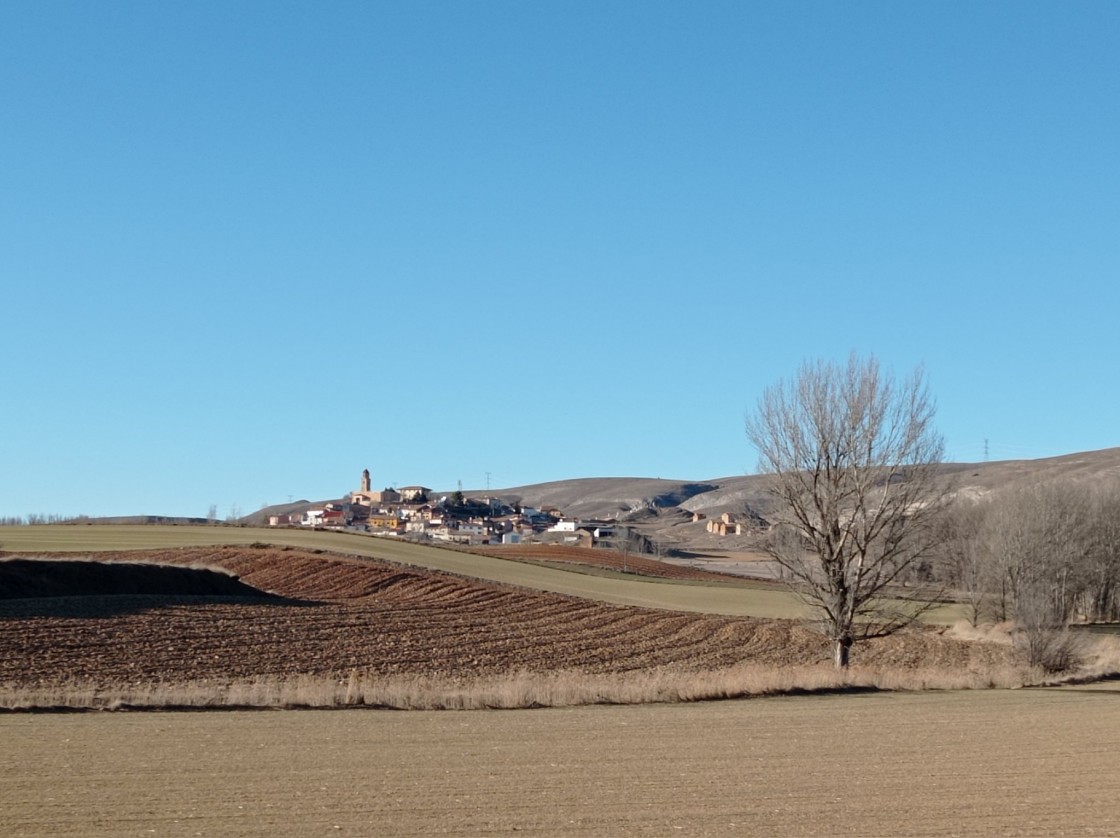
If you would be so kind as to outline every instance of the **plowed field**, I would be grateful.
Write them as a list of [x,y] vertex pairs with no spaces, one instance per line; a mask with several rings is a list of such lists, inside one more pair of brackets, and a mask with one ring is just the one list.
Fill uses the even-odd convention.
[[[469,552],[503,558],[573,565],[588,565],[615,571],[665,579],[699,581],[707,583],[730,582],[734,580],[742,582],[743,578],[691,567],[676,565],[633,554],[624,554],[612,550],[541,544],[526,544],[468,548]],[[756,580],[756,584],[769,584],[761,580]]]
[[[278,548],[217,547],[97,554],[100,561],[132,561],[225,568],[250,586],[288,598],[282,602],[203,596],[110,595],[24,598],[0,601],[0,682],[39,684],[70,677],[117,684],[300,674],[342,676],[354,670],[372,674],[440,675],[466,678],[502,674],[517,670],[604,673],[651,669],[694,671],[716,669],[746,661],[772,665],[809,663],[828,660],[827,643],[807,628],[793,621],[723,617],[616,606],[364,559]],[[955,641],[930,630],[915,630],[860,647],[860,662],[879,665],[980,668],[1004,662],[1004,647]]]
[[1120,695],[1114,691],[1087,692],[1018,690],[771,698],[698,704],[554,709],[544,711],[98,714],[0,717],[0,834],[7,836],[268,836],[533,836],[540,838],[727,836],[1106,836],[1120,833],[1120,760],[1114,743],[1120,723]]

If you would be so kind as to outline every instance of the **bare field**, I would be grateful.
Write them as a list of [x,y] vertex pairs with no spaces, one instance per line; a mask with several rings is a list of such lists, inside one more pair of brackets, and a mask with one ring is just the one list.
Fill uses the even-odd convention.
[[747,589],[717,582],[711,585],[677,585],[640,577],[612,578],[592,576],[547,566],[357,534],[288,529],[133,525],[53,525],[0,527],[0,549],[9,553],[98,553],[106,551],[156,550],[193,546],[249,545],[258,542],[374,558],[538,590],[622,605],[734,616],[795,618],[803,615],[802,603],[787,591],[765,586]]
[[[569,572],[560,568],[500,558],[502,547],[491,556],[351,533],[325,532],[291,529],[188,526],[122,525],[0,526],[0,550],[10,553],[99,553],[109,551],[157,550],[199,546],[241,546],[263,543],[377,559],[537,590],[619,605],[731,616],[798,619],[807,615],[801,600],[785,589],[767,582],[728,584],[725,574],[709,574],[713,584],[671,584],[667,581],[630,575],[620,579]],[[956,604],[943,604],[923,614],[923,623],[949,626],[958,621],[964,611]],[[666,573],[676,574],[677,567],[665,562]],[[701,570],[693,570],[691,576],[705,573]],[[610,551],[598,551],[611,558]]]
[[[242,583],[289,598],[279,602],[233,601],[215,597],[136,596],[67,596],[0,600],[0,684],[35,687],[65,678],[100,685],[242,681],[256,677],[310,675],[342,680],[355,671],[365,676],[433,676],[474,679],[524,672],[628,673],[662,671],[701,673],[745,664],[782,667],[827,663],[828,641],[798,622],[698,614],[618,606],[364,559],[265,547],[206,547],[98,554],[100,559],[223,568],[238,575]],[[913,630],[864,644],[857,663],[905,671],[932,666],[959,672],[986,672],[1009,663],[1009,649],[991,643],[965,643],[931,631]],[[738,594],[747,598],[755,591],[741,588]]]
[[743,585],[753,584],[766,589],[773,589],[774,585],[767,581],[749,580],[742,575],[736,576],[694,567],[679,561],[660,560],[639,554],[624,554],[618,551],[605,549],[559,545],[525,543],[527,544],[482,546],[465,548],[466,552],[521,561],[534,561],[579,566],[583,565],[618,572],[681,581],[703,582],[709,584],[725,583]]
[[1120,691],[1100,687],[1093,689],[878,694],[756,699],[721,703],[512,711],[408,712],[375,711],[170,713],[0,716],[0,834],[7,836],[187,836],[444,835],[621,836],[625,835],[892,836],[1104,836],[1120,834]]

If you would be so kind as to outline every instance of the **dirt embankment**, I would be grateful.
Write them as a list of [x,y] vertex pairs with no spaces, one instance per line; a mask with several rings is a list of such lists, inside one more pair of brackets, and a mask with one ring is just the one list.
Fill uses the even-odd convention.
[[65,559],[12,559],[0,561],[0,599],[16,599],[120,595],[143,596],[210,596],[272,599],[271,595],[245,584],[227,571],[211,568],[171,566],[139,562],[113,562]]
[[[805,626],[794,621],[720,617],[614,606],[368,560],[277,548],[222,547],[98,555],[99,561],[138,561],[182,567],[197,565],[226,569],[249,587],[278,596],[270,601],[208,596],[192,600],[180,595],[114,594],[99,589],[96,596],[0,599],[0,682],[47,683],[70,677],[116,683],[251,678],[256,676],[305,674],[344,677],[353,670],[376,675],[439,675],[465,678],[498,675],[521,670],[602,673],[648,670],[704,671],[746,662],[778,666],[828,661],[828,642]],[[976,670],[1005,663],[1008,649],[991,644],[961,642],[928,630],[915,630],[860,646],[859,663],[905,668],[933,666]]]

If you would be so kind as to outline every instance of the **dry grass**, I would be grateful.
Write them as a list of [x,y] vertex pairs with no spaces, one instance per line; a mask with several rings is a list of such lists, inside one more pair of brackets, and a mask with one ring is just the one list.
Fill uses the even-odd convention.
[[[1042,667],[1028,667],[1025,685],[1039,686],[1087,683],[1120,677],[1120,635],[1078,631],[1072,632],[1067,629],[1057,634],[1073,653],[1077,664],[1059,672],[1049,671]],[[1023,631],[1011,622],[973,626],[963,620],[953,625],[945,634],[964,641],[977,641],[1011,645],[1021,649]]]
[[1041,685],[1082,684],[1120,678],[1120,636],[1114,635],[1077,633],[1073,636],[1080,662],[1079,666],[1074,669],[1057,673],[1039,673],[1035,683]]
[[112,686],[69,680],[40,686],[0,685],[0,708],[11,711],[212,708],[323,708],[366,707],[409,710],[509,709],[607,704],[637,704],[691,702],[773,695],[875,690],[905,691],[946,689],[957,690],[1019,687],[1034,681],[1031,671],[1009,667],[996,671],[971,672],[935,669],[899,671],[856,667],[841,673],[830,666],[766,667],[743,665],[717,671],[693,673],[656,670],[608,675],[562,672],[551,673],[519,672],[500,677],[467,680],[431,677],[371,677],[355,671],[344,681],[312,676],[266,677],[230,683],[193,682]]

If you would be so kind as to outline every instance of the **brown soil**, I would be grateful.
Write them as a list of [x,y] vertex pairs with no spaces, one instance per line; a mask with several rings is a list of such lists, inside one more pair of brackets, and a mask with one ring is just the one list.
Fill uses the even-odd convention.
[[708,570],[673,564],[635,554],[624,555],[620,552],[603,549],[541,544],[468,547],[468,552],[515,560],[595,566],[619,572],[665,579],[711,583],[716,582],[742,581],[742,577]]
[[206,568],[183,567],[133,562],[78,561],[71,559],[17,559],[0,560],[0,599],[20,599],[54,597],[106,595],[148,595],[245,597],[259,599],[272,599],[269,595],[243,583],[227,572]]
[[212,713],[0,715],[0,835],[78,838],[156,835],[273,838],[280,836],[531,836],[538,838],[706,836],[1116,836],[1120,779],[1114,734],[1120,724],[1120,694],[1008,690],[765,699],[693,704],[460,713]]
[[[521,670],[602,673],[660,668],[683,671],[718,669],[745,661],[774,666],[828,661],[828,643],[804,625],[791,621],[721,617],[614,606],[369,560],[279,548],[216,547],[98,554],[98,560],[225,568],[250,587],[286,598],[265,603],[245,598],[143,594],[11,599],[0,601],[0,682],[42,684],[72,677],[110,683],[176,682],[201,679],[230,680],[265,675],[313,674],[342,677],[354,669],[371,674],[441,675],[468,678]],[[863,645],[857,649],[858,663],[905,668],[927,666],[973,669],[1003,664],[1009,652],[999,645],[956,641],[930,630],[914,630]]]

